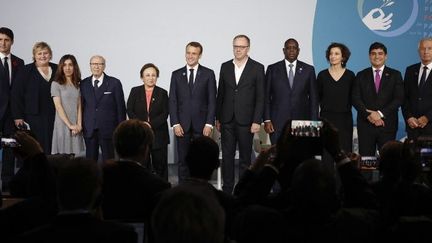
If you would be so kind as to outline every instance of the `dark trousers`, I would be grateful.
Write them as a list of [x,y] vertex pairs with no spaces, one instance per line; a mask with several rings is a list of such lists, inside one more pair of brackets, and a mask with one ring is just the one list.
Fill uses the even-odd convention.
[[372,124],[368,124],[363,122],[358,122],[357,126],[358,132],[359,152],[361,156],[375,156],[377,150],[380,150],[383,145],[388,141],[395,140],[396,136],[396,131],[390,131],[386,130],[382,127],[376,127]]
[[178,166],[178,176],[179,184],[183,183],[190,175],[188,167],[186,161],[185,162],[186,155],[189,149],[190,143],[193,139],[203,136],[202,133],[202,128],[200,132],[195,131],[192,127],[188,130],[190,131],[185,132],[183,137],[176,137],[177,144]]
[[222,163],[223,191],[230,194],[232,193],[235,182],[235,156],[237,144],[238,144],[239,156],[239,175],[242,175],[246,169],[250,166],[251,162],[252,145],[253,141],[253,135],[250,131],[250,125],[245,126],[237,124],[237,122],[233,119],[231,122],[222,124],[221,133],[222,155]]
[[86,137],[84,138],[86,147],[86,158],[91,159],[98,161],[99,155],[99,147],[101,148],[102,152],[102,158],[103,162],[104,162],[110,159],[114,159],[114,150],[112,138],[103,138],[100,134],[99,130],[94,130],[93,135],[92,137]]
[[151,158],[148,159],[143,166],[149,170],[155,173],[159,176],[167,181],[168,181],[168,156],[167,154],[168,150],[168,146],[166,145],[160,148],[152,149],[150,153]]

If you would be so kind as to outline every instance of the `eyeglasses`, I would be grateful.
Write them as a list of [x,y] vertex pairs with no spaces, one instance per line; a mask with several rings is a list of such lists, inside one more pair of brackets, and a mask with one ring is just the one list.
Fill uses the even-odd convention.
[[91,66],[103,66],[106,64],[104,63],[90,63]]
[[249,47],[250,46],[244,46],[234,45],[233,48],[235,49],[239,49],[243,50]]

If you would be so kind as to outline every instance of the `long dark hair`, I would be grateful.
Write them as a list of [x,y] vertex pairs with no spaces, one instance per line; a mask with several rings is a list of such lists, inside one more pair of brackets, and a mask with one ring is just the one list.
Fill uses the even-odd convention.
[[76,59],[73,55],[69,54],[66,54],[60,59],[55,77],[55,81],[62,85],[66,84],[66,78],[64,73],[63,70],[66,60],[71,60],[73,65],[72,85],[73,84],[77,89],[79,85],[81,80],[81,73]]

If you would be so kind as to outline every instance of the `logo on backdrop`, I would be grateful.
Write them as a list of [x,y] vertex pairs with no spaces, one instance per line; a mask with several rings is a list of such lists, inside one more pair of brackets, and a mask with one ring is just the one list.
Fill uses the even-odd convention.
[[[380,36],[387,37],[394,37],[402,35],[411,28],[417,19],[419,10],[418,4],[418,0],[412,0],[412,4],[411,8],[406,8],[406,3],[402,4],[398,4],[398,0],[377,0],[369,1],[366,5],[364,0],[358,0],[357,9],[359,16],[366,27],[374,33]],[[406,1],[408,0],[401,0]]]

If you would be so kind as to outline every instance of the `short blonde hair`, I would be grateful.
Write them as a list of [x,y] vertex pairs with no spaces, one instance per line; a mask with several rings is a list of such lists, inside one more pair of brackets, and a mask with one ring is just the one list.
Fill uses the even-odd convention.
[[32,52],[33,50],[33,60],[35,60],[35,56],[37,51],[44,49],[47,49],[51,56],[52,58],[52,50],[49,45],[45,42],[38,42],[34,44],[33,48]]

